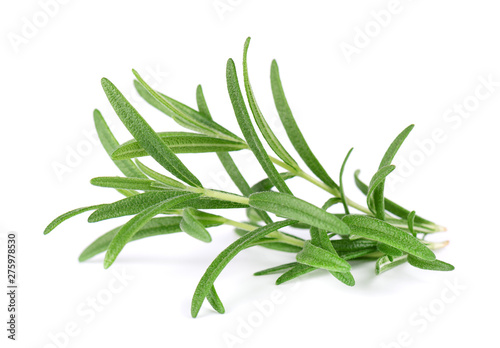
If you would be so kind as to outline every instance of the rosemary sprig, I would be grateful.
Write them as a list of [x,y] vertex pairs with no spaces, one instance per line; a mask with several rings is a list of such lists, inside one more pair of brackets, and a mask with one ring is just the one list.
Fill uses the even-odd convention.
[[[354,176],[355,184],[366,196],[366,207],[351,200],[344,194],[343,173],[352,148],[341,165],[338,184],[329,175],[311,150],[298,127],[284,93],[276,60],[271,64],[271,86],[276,108],[291,143],[312,174],[307,173],[284,147],[271,129],[259,107],[251,86],[248,71],[247,55],[250,42],[249,37],[244,44],[243,65],[243,86],[256,126],[276,157],[265,150],[247,108],[233,59],[228,59],[226,72],[228,93],[244,140],[215,122],[212,117],[200,86],[196,89],[197,110],[154,90],[134,71],[136,89],[145,100],[192,132],[155,132],[112,83],[104,78],[102,84],[105,94],[119,117],[134,138],[119,145],[99,111],[94,111],[94,121],[101,143],[124,177],[99,177],[91,180],[92,185],[115,189],[125,197],[115,202],[75,209],[56,218],[44,230],[45,235],[70,217],[93,210],[87,221],[95,222],[123,216],[133,216],[127,223],[112,230],[97,239],[82,252],[78,261],[85,261],[105,251],[104,268],[110,268],[128,242],[159,235],[183,232],[192,237],[207,243],[213,239],[208,229],[222,225],[233,226],[240,238],[226,248],[210,265],[201,279],[194,293],[191,311],[193,317],[197,316],[205,298],[219,314],[225,310],[214,286],[215,280],[229,262],[241,251],[256,246],[278,251],[296,253],[296,261],[256,272],[255,276],[282,273],[275,283],[280,284],[323,268],[349,287],[355,284],[349,260],[375,261],[375,269],[378,274],[405,263],[421,269],[443,271],[453,270],[453,265],[437,260],[433,250],[446,246],[448,242],[431,243],[423,240],[427,234],[444,231],[443,227],[423,218],[384,197],[384,180],[396,168],[391,162],[414,125],[403,130],[391,144],[381,160],[379,168],[367,185],[359,179],[359,169]],[[177,154],[215,152],[241,194],[225,192],[204,187],[198,178],[182,163]],[[232,159],[229,152],[251,150],[267,176],[253,186],[249,185]],[[293,195],[286,182],[296,176],[328,192],[332,196],[321,208]],[[203,209],[246,209],[250,221],[235,221],[223,216],[204,212]],[[136,158],[150,156],[176,179],[147,167]],[[285,227],[295,229],[309,229],[310,239],[305,240],[289,232],[282,231]],[[343,208],[341,213],[332,213],[327,210],[339,203]],[[275,221],[268,213],[274,214],[279,220]],[[277,166],[283,168],[286,172],[278,172]]]

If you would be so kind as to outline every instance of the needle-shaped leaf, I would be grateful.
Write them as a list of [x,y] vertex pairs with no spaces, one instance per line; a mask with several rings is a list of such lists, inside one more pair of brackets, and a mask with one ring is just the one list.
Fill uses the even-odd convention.
[[118,255],[124,247],[143,226],[155,216],[161,213],[166,209],[172,208],[182,201],[199,196],[199,194],[191,193],[185,193],[184,195],[172,198],[149,207],[145,209],[130,220],[124,225],[121,228],[116,234],[109,245],[104,261],[104,268],[109,268],[116,259]]
[[95,186],[111,188],[120,189],[126,189],[148,191],[158,191],[162,189],[151,185],[156,182],[146,178],[135,178],[113,177],[97,177],[92,179],[91,179],[90,183]]
[[52,221],[49,224],[44,230],[44,234],[47,234],[57,227],[60,224],[66,220],[70,218],[85,212],[94,210],[98,209],[103,206],[105,205],[103,204],[99,204],[101,205],[96,205],[85,207],[75,209],[65,213],[57,217]]
[[[235,184],[244,196],[248,197],[253,191],[239,170],[229,153],[225,152],[217,152],[217,155],[221,163],[231,179]],[[196,93],[196,97],[198,108],[203,116],[211,120],[212,118],[206,102],[201,86],[198,86]],[[267,224],[272,222],[272,220],[266,212],[259,210],[254,210],[259,217],[263,221]]]
[[303,249],[302,248],[298,246],[285,243],[281,242],[280,241],[275,239],[274,241],[269,238],[271,240],[260,240],[252,244],[252,246],[260,246],[269,249],[278,251],[292,253],[296,253]]
[[426,270],[443,271],[451,271],[455,269],[454,266],[445,262],[438,260],[431,261],[423,260],[417,257],[411,256],[413,255],[408,255],[407,259],[409,264],[415,267]]
[[261,192],[250,195],[249,203],[252,207],[274,213],[274,214],[299,221],[325,230],[345,235],[350,234],[349,227],[334,215],[303,200],[288,194],[269,191],[267,192]]
[[[385,205],[385,209],[395,215],[404,219],[407,219],[410,211],[404,208],[390,200],[386,198],[384,198]],[[364,183],[363,183],[359,177],[360,170],[356,170],[354,175],[355,183],[358,188],[363,194],[368,195],[368,186]],[[422,223],[431,225],[435,224],[430,221],[425,219],[417,215],[416,214],[415,219],[415,223]]]
[[212,117],[207,104],[206,100],[204,96],[203,90],[201,85],[198,85],[196,91],[196,98],[198,109],[200,114],[210,120],[212,120]]
[[191,311],[192,316],[196,317],[201,307],[203,302],[217,277],[231,260],[241,251],[247,248],[248,245],[256,241],[270,233],[289,225],[293,224],[296,221],[290,220],[285,220],[266,225],[255,230],[251,234],[247,234],[240,238],[218,255],[208,268],[202,277],[195,291],[192,302]]
[[137,79],[134,83],[135,86],[140,95],[149,103],[172,118],[183,127],[205,134],[243,142],[242,139],[197,111],[163,94],[157,92],[146,83],[134,69],[133,72]]
[[117,88],[108,80],[104,78],[101,81],[101,83],[110,103],[123,123],[138,142],[157,162],[174,175],[181,180],[193,186],[202,186],[199,181],[187,168],[169,148],[135,109],[125,98]]
[[117,191],[118,192],[125,196],[125,197],[129,197],[133,195],[139,194],[139,192],[133,190],[121,189],[116,189]]
[[271,161],[262,144],[253,126],[246,107],[240,88],[237,76],[236,68],[233,60],[229,59],[227,63],[226,73],[227,87],[235,115],[241,130],[246,140],[248,145],[254,154],[263,169],[273,183],[273,184],[280,192],[291,193],[291,192],[286,184]]
[[[114,136],[99,110],[95,109],[93,115],[94,121],[97,133],[101,143],[109,156],[111,157],[113,152],[117,149],[120,145]],[[145,178],[145,176],[136,166],[131,160],[113,160],[114,163],[125,176],[130,177]]]
[[[229,153],[225,152],[217,152],[217,155],[221,163],[231,179],[235,184],[243,195],[247,197],[254,192],[242,175]],[[199,85],[196,92],[196,97],[198,108],[203,116],[211,120],[212,118],[206,102],[201,86]],[[254,209],[255,213],[259,216],[261,220],[268,224],[272,222],[272,220],[266,212],[259,210]]]
[[244,85],[249,105],[257,125],[268,144],[275,153],[279,157],[288,165],[296,170],[300,169],[297,163],[285,149],[269,126],[262,113],[258,105],[250,83],[248,71],[247,59],[248,49],[250,41],[250,36],[246,41],[244,47],[243,63]]
[[271,68],[271,84],[275,105],[283,125],[292,144],[301,158],[313,173],[321,180],[330,187],[338,190],[338,186],[328,174],[312,152],[298,127],[285,96],[280,77],[278,66],[275,60],[273,60]]
[[364,239],[351,240],[347,239],[340,239],[338,240],[331,240],[331,243],[337,252],[347,252],[363,250],[367,248],[375,247],[378,243],[376,242]]
[[222,302],[219,297],[216,291],[214,286],[212,286],[212,287],[208,293],[207,298],[207,300],[210,304],[218,313],[223,314],[225,313],[225,309]]
[[389,256],[393,256],[396,257],[404,255],[402,251],[398,249],[388,245],[384,243],[380,243],[380,241],[377,245],[377,249],[381,252]]
[[347,215],[341,220],[348,225],[353,235],[355,235],[387,244],[388,245],[426,260],[435,260],[435,256],[434,253],[415,237],[393,226],[386,222],[369,216],[359,215]]
[[[98,209],[88,217],[88,222],[96,222],[113,218],[136,214],[149,207],[168,199],[184,195],[187,191],[177,190],[155,191],[147,192],[122,199],[113,203],[100,205]],[[243,208],[247,207],[246,205],[217,199],[208,197],[197,197],[179,203],[176,209],[187,207],[192,207],[196,209],[216,209]]]
[[[185,132],[160,132],[156,133],[174,154],[183,153],[204,153],[238,151],[244,149],[248,149],[247,145],[243,143],[231,140],[223,139],[202,134]],[[131,140],[121,145],[113,152],[112,157],[115,160],[127,159],[148,156],[148,152],[141,146],[139,142],[135,140]]]
[[370,257],[370,253],[371,254],[377,251],[377,247],[371,247],[367,248],[355,251],[343,252],[338,252],[339,256],[345,260],[348,261],[348,260],[352,260],[364,257]]
[[[183,217],[177,216],[164,217],[154,218],[147,222],[140,230],[135,233],[130,241],[134,241],[153,236],[164,235],[182,232],[180,227],[180,223]],[[80,255],[79,260],[81,262],[85,261],[107,250],[111,241],[122,226],[120,226],[101,236],[88,246]],[[202,223],[205,228],[220,226],[222,222],[209,218],[207,219],[201,217],[197,220]]]
[[402,255],[404,256],[397,257],[392,260],[390,260],[388,256],[383,256],[379,258],[376,262],[375,269],[375,273],[378,275],[389,270],[394,268],[407,262],[407,255]]
[[[265,237],[255,242],[251,246],[260,246],[265,248],[284,252],[295,253],[299,252],[302,248],[296,245],[288,244],[280,241],[275,238]],[[249,233],[253,233],[253,231],[248,231],[236,228],[235,231],[239,236],[243,236]],[[303,239],[300,238],[293,235],[282,232],[284,234],[299,241],[303,242]]]
[[[252,191],[255,192],[270,191],[274,186],[272,182],[269,178],[267,178],[260,181],[251,187]],[[282,180],[287,180],[296,176],[295,174],[289,172],[285,172],[283,173],[279,173],[279,175],[284,179]]]
[[408,227],[411,234],[415,237],[418,235],[414,229],[415,213],[415,211],[412,211],[408,216]]
[[341,203],[342,203],[342,199],[339,197],[332,197],[326,201],[322,207],[322,209],[326,210],[336,204]]
[[[414,125],[410,125],[401,132],[391,144],[385,154],[381,161],[379,166],[379,170],[392,164],[392,162],[397,152],[408,135],[414,127]],[[374,203],[374,212],[376,212],[376,217],[380,219],[384,219],[385,213],[384,189],[385,183],[385,178],[377,186],[373,195],[374,195],[373,201]]]
[[298,262],[314,267],[324,269],[335,272],[349,272],[351,267],[350,264],[335,254],[324,249],[313,245],[310,241],[306,241],[303,249],[297,254],[296,258]]
[[303,264],[300,263],[295,266],[280,276],[276,281],[276,285],[279,285],[289,281],[306,274],[311,272],[317,270],[317,268]]
[[290,269],[294,267],[300,263],[294,262],[291,263],[289,263],[273,267],[263,270],[254,273],[255,276],[270,275],[268,274],[282,273],[286,270]]
[[[338,257],[339,257],[337,252],[332,245],[330,240],[325,230],[320,230],[314,227],[312,227],[310,231],[311,233],[311,243],[315,246],[319,247],[329,252]],[[345,284],[349,286],[354,286],[355,282],[354,278],[350,271],[348,272],[339,272],[330,270],[330,273],[336,278]]]
[[[378,200],[383,199],[383,195],[375,195],[376,189],[385,182],[385,178],[395,169],[395,165],[389,165],[379,169],[373,176],[370,182],[368,191],[367,196],[367,203],[369,208],[375,215],[378,219],[384,220],[385,216],[385,211],[384,204],[376,201]],[[381,211],[378,209],[384,209]]]
[[187,207],[183,211],[183,218],[180,224],[182,231],[195,238],[207,243],[213,241],[209,233],[203,225],[203,224],[196,219],[193,212],[195,209]]
[[148,176],[157,181],[169,187],[179,189],[185,189],[186,187],[185,185],[173,179],[155,171],[152,169],[148,167],[138,160],[136,160],[136,163],[139,169],[143,172]]
[[351,148],[348,152],[342,164],[339,176],[339,188],[342,202],[346,214],[349,214],[349,211],[344,191],[343,182],[343,175],[345,167],[345,166],[350,155],[353,150],[353,148]]

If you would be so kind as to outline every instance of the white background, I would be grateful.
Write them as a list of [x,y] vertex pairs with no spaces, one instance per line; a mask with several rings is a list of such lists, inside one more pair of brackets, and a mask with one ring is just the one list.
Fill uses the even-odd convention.
[[[389,1],[363,1],[335,3],[328,1],[72,1],[49,8],[34,1],[3,1],[0,12],[2,77],[0,95],[2,167],[1,171],[0,232],[19,232],[19,340],[7,347],[170,347],[256,347],[260,346],[419,347],[496,346],[499,308],[497,272],[494,268],[498,241],[498,166],[500,98],[499,6],[493,1],[400,1],[395,11]],[[99,107],[121,142],[131,138],[106,101],[99,78],[109,77],[130,99],[157,131],[180,129],[173,121],[138,99],[133,89],[131,68],[139,70],[154,87],[192,106],[196,85],[201,82],[214,118],[234,131],[238,131],[225,86],[226,58],[234,58],[241,74],[242,47],[246,36],[252,37],[249,55],[250,76],[260,106],[286,147],[292,152],[273,105],[269,81],[270,60],[277,58],[284,86],[296,118],[309,144],[334,178],[349,147],[356,147],[346,168],[346,191],[355,200],[364,201],[351,180],[353,171],[359,168],[365,181],[371,177],[389,143],[407,124],[417,124],[395,161],[398,167],[386,192],[391,198],[449,229],[433,239],[452,241],[437,257],[455,264],[455,272],[443,273],[418,270],[405,265],[376,277],[373,264],[354,264],[353,271],[358,284],[353,288],[345,287],[326,273],[316,272],[296,282],[276,287],[275,276],[253,277],[255,271],[293,260],[293,255],[254,248],[239,255],[221,275],[216,285],[228,312],[221,316],[204,305],[197,320],[190,317],[190,300],[197,283],[209,263],[235,236],[229,227],[213,230],[214,242],[208,246],[181,234],[144,240],[127,246],[114,266],[105,272],[101,256],[81,265],[76,259],[80,251],[98,236],[126,220],[87,224],[83,215],[66,222],[46,237],[41,232],[53,217],[73,208],[119,199],[118,193],[89,185],[90,177],[119,174],[101,147],[87,141],[93,129],[92,110]],[[214,155],[181,156],[206,186],[231,190]],[[294,193],[318,205],[328,196],[297,179],[289,182]],[[248,155],[235,155],[250,183],[262,178],[262,171]],[[109,299],[105,297],[116,276],[112,272],[126,273],[130,279]],[[278,295],[280,299],[261,322],[257,303],[267,303]],[[448,110],[465,102],[472,111],[463,119]],[[90,311],[87,300],[96,296],[109,302]],[[391,9],[392,13],[383,26],[374,21],[377,14]],[[358,43],[357,52],[347,56],[340,48]],[[6,298],[2,295],[1,322],[6,322]],[[495,82],[488,96],[481,79]],[[2,323],[0,342],[4,347],[6,332]],[[441,132],[440,143],[431,140],[434,133]],[[53,169],[59,165],[68,165],[66,173]],[[228,336],[238,340],[233,346],[225,343]],[[419,311],[427,309],[431,314],[426,320]],[[362,45],[360,31],[370,35]],[[255,327],[242,333],[242,327],[250,323]],[[484,96],[475,106],[477,90]],[[244,218],[241,214],[229,212],[229,216]],[[229,6],[218,12],[214,5]]]

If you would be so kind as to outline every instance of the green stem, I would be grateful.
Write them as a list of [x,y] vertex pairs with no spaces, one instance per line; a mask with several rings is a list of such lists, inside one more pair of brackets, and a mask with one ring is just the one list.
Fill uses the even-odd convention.
[[[300,177],[306,180],[336,197],[340,197],[340,192],[336,189],[329,186],[313,177],[305,172],[301,168],[296,169],[288,165],[275,157],[269,156],[272,162],[279,166]],[[362,212],[369,215],[374,215],[368,209],[346,197],[345,198],[346,202],[349,206]]]

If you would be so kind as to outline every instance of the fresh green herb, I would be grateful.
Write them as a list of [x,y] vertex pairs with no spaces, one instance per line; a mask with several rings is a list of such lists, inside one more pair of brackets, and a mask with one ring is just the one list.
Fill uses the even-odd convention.
[[[92,178],[91,185],[115,189],[126,197],[109,204],[99,204],[72,210],[54,219],[45,229],[45,235],[67,219],[82,213],[93,211],[87,221],[94,222],[125,216],[133,216],[128,222],[104,234],[88,246],[78,258],[82,262],[104,252],[104,268],[110,267],[128,243],[144,238],[181,232],[206,243],[213,241],[209,229],[222,225],[233,226],[239,237],[215,258],[203,275],[193,295],[191,314],[197,316],[205,300],[219,313],[224,313],[225,309],[215,289],[214,282],[230,261],[239,253],[255,246],[295,254],[295,262],[287,263],[256,272],[256,276],[281,273],[275,284],[287,282],[311,272],[325,270],[346,285],[353,286],[355,282],[348,260],[375,262],[375,273],[379,274],[405,263],[420,269],[451,272],[453,266],[437,259],[433,251],[446,246],[448,242],[428,242],[423,239],[428,234],[447,230],[388,199],[384,195],[385,180],[395,168],[392,162],[399,148],[412,130],[413,124],[403,130],[390,145],[368,185],[362,182],[357,170],[354,177],[356,185],[366,197],[366,207],[351,200],[345,195],[343,176],[351,148],[341,165],[338,185],[330,176],[312,152],[294,118],[284,92],[276,60],[271,64],[271,86],[276,108],[291,143],[299,156],[313,174],[306,172],[285,148],[267,122],[258,104],[250,83],[247,57],[250,38],[244,44],[243,65],[244,100],[234,60],[228,59],[226,71],[227,89],[243,137],[239,137],[213,120],[201,86],[196,89],[197,110],[154,90],[134,71],[136,89],[145,100],[191,132],[156,132],[108,79],[102,79],[103,89],[116,113],[134,138],[120,144],[113,135],[100,112],[94,110],[94,121],[101,143],[124,177],[108,176]],[[222,165],[239,190],[240,194],[206,188],[179,158],[177,154],[215,152]],[[228,152],[246,151],[252,151],[267,177],[250,186]],[[299,178],[326,191],[332,196],[320,207],[294,195],[286,181],[292,178]],[[250,222],[232,220],[224,216],[207,213],[203,209],[245,209]],[[166,172],[160,173],[143,164],[137,157],[151,156]],[[295,234],[300,229],[309,229],[310,240],[306,240]],[[260,139],[260,134],[277,157],[268,153]],[[246,105],[247,101],[257,128],[253,123]],[[328,212],[340,207],[344,208],[336,212]]]

